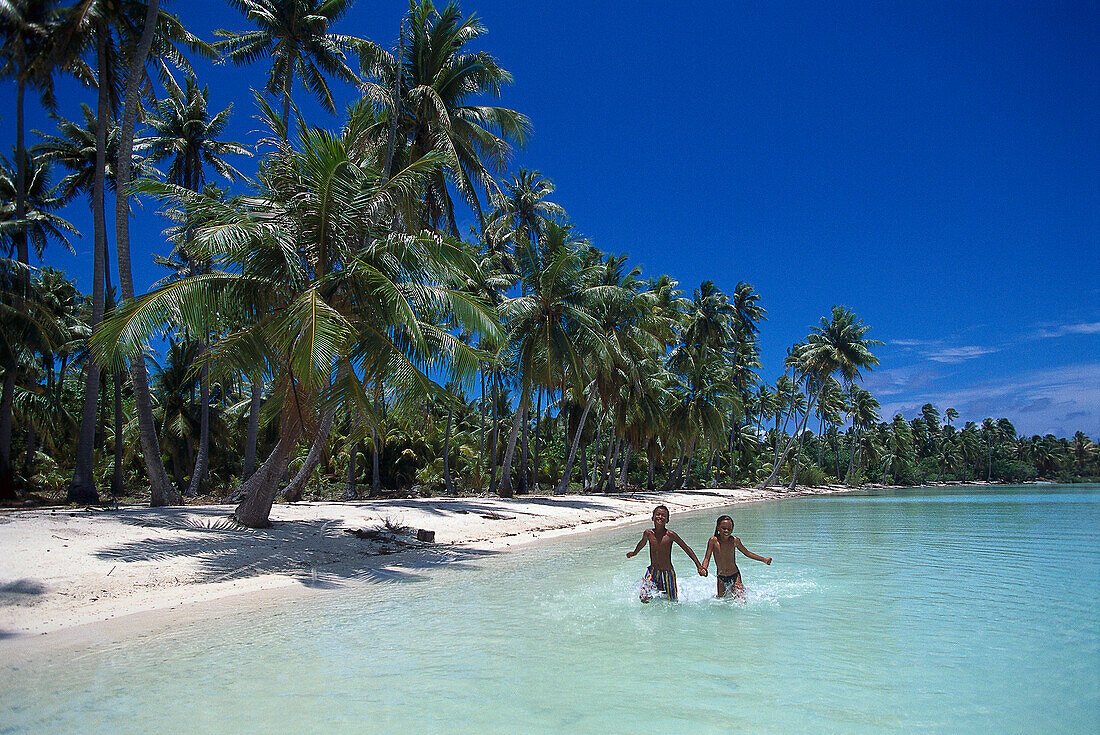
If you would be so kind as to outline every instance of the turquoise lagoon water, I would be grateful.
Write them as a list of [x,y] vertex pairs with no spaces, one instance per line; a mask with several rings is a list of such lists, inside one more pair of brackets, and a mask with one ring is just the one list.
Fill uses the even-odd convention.
[[[640,525],[538,544],[504,554],[456,559],[453,563],[288,602],[65,653],[0,662],[0,732],[223,732],[632,733],[651,728],[680,734],[725,731],[843,733],[886,732],[1097,733],[1100,724],[1100,487],[913,489],[753,504],[732,508],[737,533],[751,550],[776,558],[772,567],[745,560],[746,603],[712,600],[713,580],[695,577],[690,562],[677,550],[682,602],[640,605],[634,592],[646,561],[624,557],[639,537]],[[670,526],[701,551],[718,511],[673,515]]]

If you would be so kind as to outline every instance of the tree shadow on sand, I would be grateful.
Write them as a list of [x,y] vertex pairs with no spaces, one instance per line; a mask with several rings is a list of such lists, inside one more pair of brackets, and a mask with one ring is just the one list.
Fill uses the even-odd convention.
[[[475,514],[483,516],[527,516],[539,515],[542,508],[567,508],[579,510],[601,510],[613,513],[621,513],[621,508],[597,497],[543,496],[519,496],[502,503],[500,498],[459,498],[433,497],[431,506],[421,500],[409,499],[395,499],[369,502],[369,507],[379,514],[390,508],[414,510],[442,517],[458,514]],[[367,505],[350,501],[352,506]],[[622,496],[608,495],[608,499]]]
[[205,583],[244,579],[269,574],[283,574],[308,587],[327,589],[339,587],[350,581],[377,582],[412,582],[425,580],[424,570],[443,565],[476,567],[474,560],[496,552],[426,544],[400,538],[366,539],[353,535],[340,519],[277,522],[270,528],[258,530],[240,526],[219,509],[186,509],[168,515],[164,511],[130,512],[118,515],[118,520],[140,526],[184,532],[165,538],[148,538],[107,547],[94,553],[97,558],[124,563],[168,561],[177,558],[187,558],[199,562],[198,577],[189,576],[187,581]]

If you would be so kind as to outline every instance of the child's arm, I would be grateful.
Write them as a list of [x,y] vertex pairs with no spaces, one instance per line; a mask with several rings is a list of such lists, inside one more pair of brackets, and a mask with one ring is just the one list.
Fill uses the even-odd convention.
[[735,538],[736,548],[742,552],[746,556],[750,558],[764,563],[768,565],[772,563],[772,557],[763,557],[747,550],[741,542],[739,538]]
[[708,541],[704,559],[702,565],[703,568],[709,570],[709,563],[713,552],[717,545],[717,541],[716,537],[711,537]]
[[647,536],[644,532],[642,538],[637,545],[634,551],[630,552],[627,552],[626,557],[631,558],[637,554],[645,545],[647,541]]
[[677,534],[671,532],[672,533],[673,539],[677,544],[679,544],[697,566],[697,570],[700,576],[707,576],[707,569],[702,565],[693,551]]

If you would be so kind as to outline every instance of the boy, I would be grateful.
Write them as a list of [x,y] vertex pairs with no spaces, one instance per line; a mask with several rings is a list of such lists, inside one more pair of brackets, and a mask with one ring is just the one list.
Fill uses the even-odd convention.
[[734,524],[731,516],[723,515],[717,519],[715,534],[709,539],[702,567],[703,571],[707,571],[712,552],[715,556],[717,584],[717,595],[720,599],[729,593],[740,599],[744,594],[740,571],[737,566],[735,556],[737,549],[751,559],[763,562],[769,566],[772,562],[772,557],[762,557],[747,550],[738,538],[732,535]]
[[655,592],[664,592],[670,601],[677,601],[678,595],[675,574],[671,561],[672,542],[679,544],[695,564],[700,576],[707,576],[706,571],[691,548],[675,533],[665,527],[669,518],[669,509],[663,505],[657,505],[652,514],[653,528],[645,531],[635,550],[626,554],[627,558],[635,556],[648,541],[650,548],[650,563],[643,582],[640,599],[644,603],[649,602]]

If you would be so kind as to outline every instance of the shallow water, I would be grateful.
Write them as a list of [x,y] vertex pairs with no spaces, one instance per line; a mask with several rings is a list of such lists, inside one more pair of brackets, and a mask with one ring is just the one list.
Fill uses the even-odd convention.
[[[539,544],[509,553],[479,557],[309,598],[305,603],[285,603],[66,654],[0,664],[0,732],[310,732],[317,731],[495,733],[538,732],[625,733],[658,727],[668,732],[713,732],[730,727],[757,732],[1100,732],[1100,487],[918,489],[740,505],[732,509],[736,531],[749,549],[776,559],[772,567],[742,559],[747,601],[713,600],[714,580],[695,577],[691,562],[677,549],[681,603],[639,604],[635,588],[646,566],[645,555],[625,560],[640,535],[641,525]],[[701,552],[719,511],[674,515],[669,525]]]

